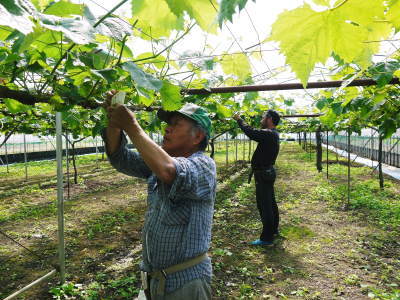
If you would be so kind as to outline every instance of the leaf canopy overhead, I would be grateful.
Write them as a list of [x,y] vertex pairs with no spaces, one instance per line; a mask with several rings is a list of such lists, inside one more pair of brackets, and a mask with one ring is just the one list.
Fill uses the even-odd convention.
[[[183,54],[177,56],[174,47],[186,38],[194,21],[199,26],[195,28],[213,34],[227,21],[234,22],[235,13],[243,13],[246,5],[256,2],[244,0],[226,1],[195,0],[191,1],[179,0],[131,1],[131,16],[120,17],[114,12],[100,21],[88,7],[65,0],[56,1],[40,0],[3,0],[0,5],[0,84],[11,90],[29,92],[40,100],[32,109],[28,109],[22,98],[0,100],[0,119],[2,107],[15,114],[41,114],[43,109],[54,109],[68,111],[79,106],[93,111],[91,118],[93,128],[99,128],[99,121],[105,123],[98,108],[104,92],[110,89],[119,89],[127,91],[130,105],[159,106],[172,110],[180,107],[184,101],[192,101],[208,107],[213,114],[222,118],[230,118],[232,111],[243,109],[251,116],[271,106],[284,111],[292,111],[292,102],[272,96],[264,100],[256,93],[239,96],[236,101],[232,94],[207,97],[183,98],[179,89],[188,87],[205,88],[221,85],[240,85],[257,83],[254,78],[263,73],[256,71],[252,63],[255,57],[265,64],[271,77],[281,71],[270,70],[266,62],[270,57],[262,55],[261,47],[249,54],[244,50],[240,53],[223,52],[220,56],[202,57],[200,49],[196,49],[199,55],[186,61]],[[325,111],[330,124],[337,122],[357,122],[365,124],[375,118],[381,118],[385,109],[390,112],[396,111],[397,103],[392,89],[381,91],[390,79],[399,75],[398,56],[385,63],[373,63],[373,57],[379,50],[380,40],[387,39],[400,28],[400,0],[382,1],[345,0],[341,1],[311,0],[302,6],[282,13],[273,25],[271,35],[267,41],[277,41],[287,63],[305,86],[317,64],[324,64],[332,57],[336,64],[335,79],[345,79],[362,76],[378,80],[377,90],[343,89],[341,95],[331,95],[332,103],[324,106],[318,99],[316,108]],[[390,113],[381,124],[385,135],[400,123],[397,113]],[[369,108],[370,113],[355,117],[358,105]],[[369,103],[353,100],[363,96],[370,96],[373,100]],[[141,51],[138,45],[144,42],[151,44],[151,48]],[[232,42],[240,43],[232,33]],[[197,47],[196,41],[192,40],[193,48]],[[184,74],[178,78],[171,74]],[[214,49],[209,44],[205,48]]]

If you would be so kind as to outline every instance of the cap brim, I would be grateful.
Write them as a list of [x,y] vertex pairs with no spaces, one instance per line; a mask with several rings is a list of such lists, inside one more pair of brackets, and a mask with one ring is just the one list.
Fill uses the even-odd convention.
[[190,119],[198,123],[198,121],[186,114],[179,111],[166,111],[162,109],[159,109],[157,112],[157,117],[162,121],[169,123],[171,118],[175,115],[180,115]]
[[159,109],[157,112],[157,117],[162,121],[169,123],[170,120],[175,113],[176,115],[176,111],[166,111],[162,109]]

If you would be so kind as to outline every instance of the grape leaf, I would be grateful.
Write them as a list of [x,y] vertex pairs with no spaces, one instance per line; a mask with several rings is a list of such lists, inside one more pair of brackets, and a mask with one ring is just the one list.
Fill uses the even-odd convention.
[[[269,40],[274,40],[280,42],[281,51],[286,57],[286,61],[291,67],[305,87],[309,76],[316,63],[325,63],[328,58],[333,52],[346,62],[356,62],[365,67],[370,64],[372,55],[376,49],[376,43],[364,43],[371,38],[378,39],[385,37],[388,33],[388,26],[377,25],[375,20],[383,17],[384,7],[382,2],[374,1],[365,6],[365,1],[359,0],[354,0],[346,2],[335,9],[331,9],[320,12],[313,11],[310,6],[306,4],[299,8],[290,11],[286,11],[279,15],[277,20],[272,27],[272,33]],[[350,42],[344,37],[352,37]]]
[[132,79],[136,84],[138,86],[146,89],[153,90],[157,91],[161,89],[163,83],[162,81],[143,71],[135,64],[132,62],[127,62],[122,64],[122,68],[130,73]]
[[162,101],[162,105],[165,110],[169,110],[170,111],[179,109],[182,105],[182,97],[180,93],[180,87],[172,84],[164,79],[162,87],[160,90],[161,97]]
[[19,113],[28,111],[32,109],[32,107],[28,105],[25,105],[18,101],[17,100],[5,98],[3,100],[6,106],[10,113]]
[[242,53],[238,53],[240,54],[224,55],[221,64],[223,70],[225,74],[231,74],[236,76],[240,79],[244,80],[250,73],[251,75],[251,69],[248,57],[244,54]]
[[20,7],[11,2],[15,1],[3,1],[0,5],[0,25],[5,25],[16,29],[22,33],[25,34],[32,32],[34,25],[25,11]]
[[84,6],[80,4],[75,4],[65,0],[60,0],[62,1],[55,2],[51,2],[50,6],[49,7],[45,9],[44,13],[61,17],[69,17],[73,15],[82,15]]
[[389,9],[387,13],[387,20],[392,23],[396,30],[396,32],[400,31],[400,1],[398,0],[394,0],[396,1],[392,1],[392,2]]
[[40,19],[42,23],[42,26],[51,30],[63,32],[65,35],[67,37],[77,44],[87,44],[94,40],[94,30],[91,24],[84,18],[79,19],[71,18],[63,18],[51,15],[39,14]]
[[190,17],[196,20],[200,27],[204,30],[212,33],[216,33],[217,29],[216,22],[213,21],[217,18],[216,17],[218,9],[218,3],[214,0],[193,0],[189,1],[185,0],[166,0],[170,9],[178,18],[183,16],[185,10],[189,15]]
[[224,20],[229,20],[231,23],[233,19],[232,17],[234,13],[235,15],[236,9],[238,6],[240,12],[243,8],[244,8],[248,0],[222,0],[221,3],[218,18],[218,22],[221,29]]
[[157,38],[165,36],[169,36],[170,32],[174,29],[179,30],[183,29],[183,15],[178,18],[170,9],[166,1],[164,0],[156,0],[150,1],[140,0],[132,1],[132,15],[134,19],[138,19],[138,27],[142,28],[141,38],[146,39]]
[[313,0],[314,3],[321,6],[325,6],[329,7],[330,5],[330,0]]

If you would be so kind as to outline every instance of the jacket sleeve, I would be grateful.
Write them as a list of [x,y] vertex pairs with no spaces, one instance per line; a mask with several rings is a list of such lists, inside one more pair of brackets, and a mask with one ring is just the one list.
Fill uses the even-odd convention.
[[273,137],[273,133],[269,130],[265,130],[255,129],[248,125],[244,123],[243,119],[238,119],[240,120],[237,120],[239,126],[246,136],[253,140],[257,142],[267,142],[272,141]]

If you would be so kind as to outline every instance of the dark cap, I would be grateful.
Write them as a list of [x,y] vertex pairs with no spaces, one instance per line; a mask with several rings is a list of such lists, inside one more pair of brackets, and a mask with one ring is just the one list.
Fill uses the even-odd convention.
[[280,120],[280,116],[278,112],[274,110],[270,109],[265,113],[266,118],[267,117],[270,117],[271,118],[273,123],[275,126],[279,124]]

